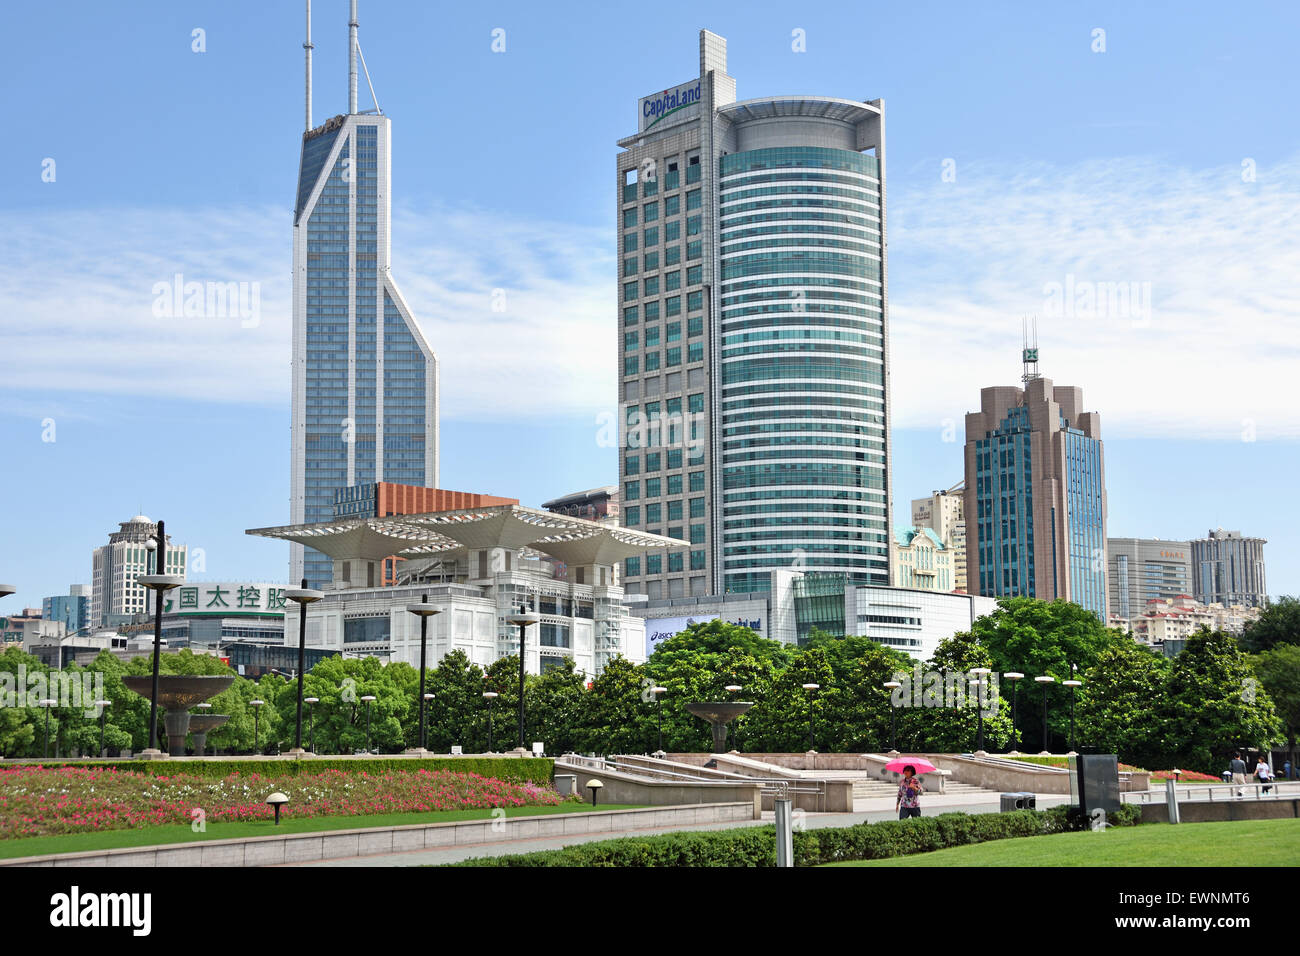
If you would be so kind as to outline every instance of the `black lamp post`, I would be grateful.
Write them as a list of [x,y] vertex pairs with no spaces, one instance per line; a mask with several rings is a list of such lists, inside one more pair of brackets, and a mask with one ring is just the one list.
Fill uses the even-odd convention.
[[100,708],[101,735],[100,740],[99,757],[105,756],[105,735],[107,710],[111,705],[111,701],[106,699],[95,701],[96,706]]
[[1020,672],[1008,672],[1003,675],[1007,680],[1013,681],[1013,701],[1012,716],[1013,732],[1011,753],[1019,753],[1018,748],[1019,744],[1017,716],[1018,700],[1018,685],[1020,680],[1024,678],[1024,674]]
[[366,751],[369,755],[372,750],[371,725],[371,705],[377,698],[373,695],[363,695],[360,699],[366,706]]
[[801,688],[808,692],[809,704],[809,751],[815,750],[815,714],[813,705],[815,693],[819,688],[819,684],[815,683],[804,683]]
[[896,706],[893,697],[894,691],[901,687],[901,682],[894,680],[885,681],[883,686],[886,690],[890,708],[890,753],[898,753],[896,742]]
[[307,588],[307,578],[302,578],[300,588],[286,590],[284,597],[298,604],[299,630],[297,677],[295,743],[291,754],[300,755],[305,753],[301,746],[301,732],[305,669],[305,644],[306,606],[323,598],[323,592]]
[[441,612],[441,608],[434,608],[428,604],[428,594],[423,594],[420,604],[407,605],[408,612],[418,616],[420,621],[419,699],[419,724],[416,750],[423,753],[426,749],[426,730],[425,707],[427,629],[429,618]]
[[314,706],[319,700],[319,698],[313,697],[308,697],[303,699],[309,708],[309,746],[310,752],[315,753],[314,742]]
[[1036,677],[1033,679],[1042,686],[1043,694],[1043,711],[1042,730],[1043,738],[1042,743],[1043,749],[1040,755],[1050,756],[1050,751],[1048,733],[1048,689],[1050,684],[1054,683],[1055,678],[1049,675]]
[[499,696],[497,692],[489,691],[485,691],[482,695],[487,702],[488,716],[489,721],[488,726],[488,753],[493,752],[493,704],[496,698]]
[[662,695],[667,692],[667,688],[660,686],[654,686],[649,689],[655,698],[657,710],[658,736],[658,752],[663,753],[662,712]]
[[43,699],[38,702],[39,706],[45,709],[45,723],[43,749],[43,758],[48,760],[49,725],[50,711],[58,702],[53,699]]
[[264,705],[264,701],[260,699],[253,699],[248,704],[254,709],[255,723],[255,732],[253,752],[257,756],[260,752],[260,708]]
[[1072,753],[1076,752],[1075,739],[1075,700],[1077,687],[1081,686],[1082,682],[1076,679],[1071,679],[1062,682],[1064,686],[1069,687],[1071,695],[1070,702],[1070,724],[1068,746],[1069,751]]
[[984,741],[983,706],[984,688],[987,682],[987,676],[992,673],[991,668],[980,667],[971,669],[970,673],[976,675],[976,679],[973,683],[976,689],[976,699],[978,723],[976,753],[981,755],[985,753]]
[[421,705],[422,715],[422,719],[426,718],[427,707],[429,702],[436,698],[432,692],[427,692],[422,694]]
[[[149,722],[149,746],[144,753],[150,756],[161,756],[157,743],[157,716],[159,689],[160,651],[162,632],[163,595],[167,591],[181,586],[185,579],[180,575],[157,574],[147,574],[137,577],[139,585],[156,592],[153,603],[155,615],[150,717]],[[162,559],[157,562],[158,567],[165,569],[166,539],[163,520],[158,520],[156,540]]]
[[540,621],[540,614],[527,611],[526,606],[521,603],[518,612],[507,617],[507,621],[518,626],[520,635],[519,642],[518,699],[518,744],[519,749],[524,749],[525,720],[525,630],[527,626]]

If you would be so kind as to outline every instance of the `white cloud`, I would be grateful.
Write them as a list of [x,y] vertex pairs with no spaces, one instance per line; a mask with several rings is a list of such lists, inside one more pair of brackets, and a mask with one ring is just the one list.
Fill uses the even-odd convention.
[[[1258,438],[1300,437],[1289,389],[1300,354],[1300,299],[1293,284],[1300,260],[1300,161],[1259,168],[1257,182],[1243,184],[1238,165],[1192,173],[1151,159],[1087,162],[1066,170],[1027,165],[1010,176],[982,166],[964,167],[958,183],[937,183],[919,192],[891,192],[890,259],[895,425],[928,427],[978,408],[979,387],[1018,382],[1021,317],[1038,314],[1041,373],[1057,382],[1083,387],[1086,407],[1100,412],[1103,436],[1166,435],[1188,438],[1238,438],[1251,422]],[[1124,315],[1108,300],[1091,310],[1067,309],[1045,290],[1103,291],[1120,282],[1138,290],[1130,304],[1150,307]]]
[[[936,427],[977,407],[980,387],[1018,381],[1021,316],[1038,313],[1042,372],[1059,383],[1083,386],[1087,407],[1101,412],[1104,436],[1239,437],[1249,423],[1259,438],[1300,436],[1288,388],[1300,355],[1300,304],[1293,287],[1300,265],[1300,159],[1258,168],[1256,183],[1243,183],[1237,165],[1195,173],[1149,158],[1080,163],[1070,168],[1024,165],[1013,172],[964,164],[958,181],[918,188],[905,178],[890,191],[892,355],[896,427]],[[290,217],[278,207],[184,212],[120,209],[65,213],[0,212],[0,347],[9,359],[2,387],[29,394],[74,391],[138,395],[179,394],[212,401],[269,404],[288,402]],[[440,359],[445,419],[500,420],[595,412],[614,405],[617,321],[616,267],[611,230],[521,219],[477,208],[398,209],[393,236],[394,276]],[[260,283],[260,322],[252,329],[238,318],[157,318],[152,288],[179,272],[189,281]],[[1053,283],[1079,290],[1091,284],[1134,283],[1149,312],[1125,318],[1107,309],[1056,315],[1045,291]]]

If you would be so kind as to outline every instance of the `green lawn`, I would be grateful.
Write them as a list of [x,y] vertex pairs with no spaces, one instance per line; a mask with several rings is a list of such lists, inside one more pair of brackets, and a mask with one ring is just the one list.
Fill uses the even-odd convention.
[[1178,824],[1150,824],[1101,832],[1088,831],[997,841],[890,859],[832,864],[837,866],[972,867],[1028,867],[1227,866],[1294,866],[1300,855],[1300,820],[1267,820]]
[[[278,828],[270,821],[225,822],[208,825],[205,832],[195,833],[185,824],[125,830],[112,830],[0,840],[0,859],[50,854],[186,843],[237,838],[271,836],[282,833],[298,833],[453,822],[468,820],[492,819],[491,809],[470,809],[437,812],[314,817],[283,820]],[[532,816],[549,814],[592,812],[590,804],[565,803],[561,805],[505,808],[506,817]],[[594,809],[601,811],[636,808],[632,805],[601,805]]]

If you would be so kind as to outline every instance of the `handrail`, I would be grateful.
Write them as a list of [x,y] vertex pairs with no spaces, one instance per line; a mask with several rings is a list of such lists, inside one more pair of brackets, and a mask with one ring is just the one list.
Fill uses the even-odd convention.
[[[1182,785],[1176,787],[1178,803],[1231,802],[1251,798],[1261,801],[1300,797],[1300,781],[1274,781],[1267,784],[1261,783],[1198,785]],[[1142,805],[1166,802],[1167,792],[1164,788],[1156,790],[1121,792],[1121,800]],[[1266,787],[1272,792],[1264,793]],[[1245,791],[1252,791],[1248,797]],[[1221,795],[1216,799],[1216,793]]]

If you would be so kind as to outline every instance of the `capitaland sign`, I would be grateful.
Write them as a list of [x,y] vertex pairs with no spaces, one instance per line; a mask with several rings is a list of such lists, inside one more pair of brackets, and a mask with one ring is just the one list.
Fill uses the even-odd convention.
[[678,114],[681,110],[697,105],[701,100],[701,83],[699,78],[686,83],[640,99],[639,112],[639,131],[643,132],[647,131],[668,117]]

